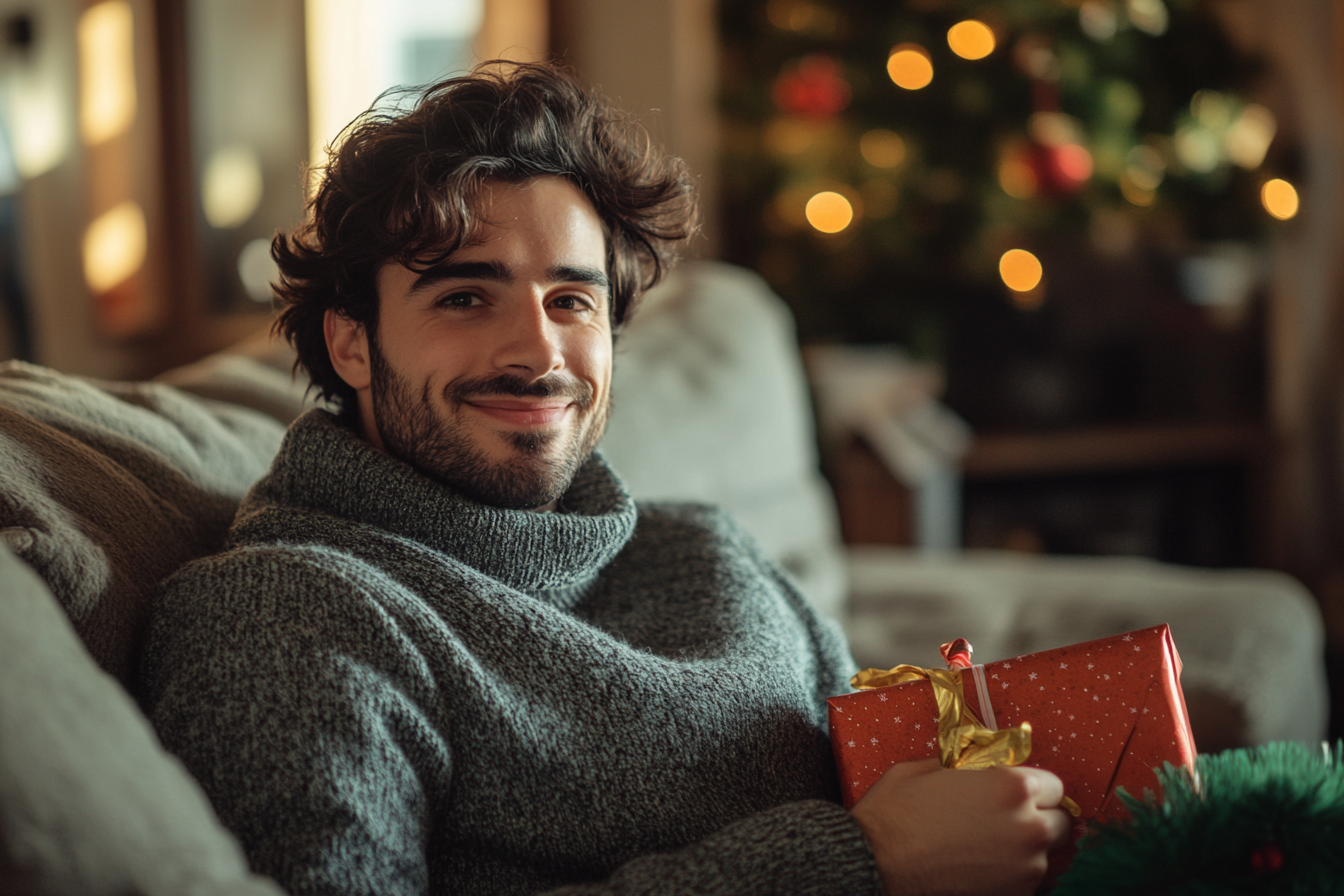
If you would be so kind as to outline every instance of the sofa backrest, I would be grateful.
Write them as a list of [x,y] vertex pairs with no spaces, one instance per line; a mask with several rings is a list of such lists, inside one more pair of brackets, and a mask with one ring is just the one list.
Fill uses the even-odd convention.
[[36,571],[56,598],[99,666],[128,685],[132,683],[137,647],[155,584],[180,564],[219,548],[243,492],[267,469],[283,434],[284,425],[266,415],[240,407],[206,400],[158,383],[100,383],[19,362],[0,363],[0,541]]

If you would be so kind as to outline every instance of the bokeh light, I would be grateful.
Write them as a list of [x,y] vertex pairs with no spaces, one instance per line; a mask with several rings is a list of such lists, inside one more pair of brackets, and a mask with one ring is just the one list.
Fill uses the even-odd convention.
[[845,196],[833,191],[822,191],[809,198],[805,208],[805,213],[808,223],[818,231],[829,234],[838,233],[847,228],[855,217],[853,206]]
[[1004,253],[999,262],[999,271],[1004,284],[1014,292],[1029,293],[1039,286],[1043,276],[1043,267],[1035,255],[1025,249],[1011,249]]
[[65,101],[58,85],[47,79],[25,78],[12,78],[9,91],[12,149],[16,168],[22,177],[32,179],[59,165],[67,154],[69,138]]
[[93,294],[102,294],[123,282],[140,269],[145,260],[147,248],[147,231],[144,213],[138,204],[128,201],[116,206],[93,221],[89,226],[83,239],[83,259],[85,279]]
[[1019,151],[1007,153],[1002,157],[997,172],[1000,185],[1006,194],[1016,199],[1030,199],[1036,194],[1038,187],[1038,179],[1035,171],[1023,153]]
[[271,282],[279,279],[279,269],[270,251],[270,240],[266,238],[257,238],[248,242],[241,251],[237,260],[237,271],[247,293],[252,300],[260,304],[269,303],[273,296]]
[[207,221],[215,229],[227,229],[238,227],[247,221],[257,209],[263,197],[263,179],[260,159],[255,151],[246,145],[237,144],[221,148],[210,155],[205,166],[202,179],[202,206]]
[[996,41],[992,31],[984,22],[971,19],[959,22],[949,29],[947,37],[949,46],[957,56],[970,60],[978,60],[989,56],[996,49]]
[[1276,177],[1266,182],[1261,189],[1261,199],[1263,207],[1273,217],[1280,220],[1288,220],[1296,216],[1299,210],[1300,202],[1297,191],[1293,185],[1287,181]]
[[1137,28],[1153,36],[1160,36],[1167,31],[1169,24],[1169,13],[1163,0],[1126,0],[1127,16],[1131,24]]
[[1227,157],[1235,164],[1248,170],[1257,168],[1261,165],[1277,131],[1277,122],[1272,112],[1264,106],[1252,103],[1244,107],[1224,138],[1224,147]]
[[1146,207],[1152,205],[1157,197],[1155,189],[1145,187],[1134,180],[1130,173],[1127,172],[1121,176],[1119,183],[1120,190],[1125,199],[1132,204],[1139,207]]
[[1060,174],[1068,180],[1076,184],[1083,184],[1091,178],[1093,171],[1093,161],[1090,152],[1083,146],[1071,143],[1058,147],[1056,153],[1055,162]]
[[887,64],[887,71],[892,81],[898,86],[908,90],[922,89],[930,84],[933,78],[934,72],[930,56],[924,48],[916,44],[905,43],[893,48]]
[[1114,38],[1118,29],[1118,19],[1114,3],[1109,0],[1084,0],[1079,9],[1079,22],[1081,30],[1096,42],[1108,42]]
[[126,131],[136,115],[136,94],[132,10],[127,0],[105,0],[89,7],[80,16],[78,28],[80,75],[80,126],[83,139],[90,145],[98,144]]
[[907,152],[905,141],[896,133],[887,129],[878,128],[866,132],[860,139],[860,151],[866,161],[875,167],[884,169],[897,167],[904,162]]

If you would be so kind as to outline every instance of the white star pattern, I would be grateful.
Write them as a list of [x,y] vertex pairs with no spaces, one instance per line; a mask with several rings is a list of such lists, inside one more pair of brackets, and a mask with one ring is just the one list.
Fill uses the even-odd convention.
[[875,737],[871,738],[870,739],[870,743],[874,745],[878,745],[878,739]]
[[991,678],[997,680],[999,677],[998,673],[993,673],[995,674],[992,674]]
[[901,724],[902,720],[901,716],[897,716],[894,721],[895,724]]
[[1068,718],[1072,721],[1073,720],[1077,717],[1074,716],[1076,715],[1070,714]]
[[1092,670],[1094,668],[1094,664],[1090,663],[1086,665],[1088,670]]
[[1029,680],[1033,680],[1037,679],[1038,675],[1039,674],[1035,672],[1031,672],[1029,675]]
[[1077,735],[1075,731],[1074,733],[1070,733],[1070,738],[1076,738]]
[[1002,682],[1001,687],[1003,688],[1001,689],[1006,689],[1010,686],[1008,682]]
[[1044,691],[1045,689],[1044,685],[1041,685],[1039,688],[1040,691]]
[[1138,713],[1138,708],[1136,707],[1130,707],[1130,711],[1133,715]]
[[1005,662],[1003,663],[1003,667],[1006,671],[1011,669],[1011,663]]
[[1104,674],[1103,676],[1104,680],[1109,681],[1110,679],[1110,675],[1108,674]]
[[1094,695],[1093,699],[1095,700],[1093,701],[1099,702],[1100,698],[1099,695]]
[[935,741],[931,740],[930,740],[926,742],[926,746],[930,749],[934,748],[935,746]]
[[886,694],[880,694],[878,699],[882,702],[888,702],[888,698]]
[[921,724],[919,723],[915,723],[914,727],[916,728],[914,729],[919,729],[921,728]]
[[1061,663],[1060,665],[1060,669],[1067,669],[1068,667],[1067,663]]
[[1127,634],[1123,636],[1122,640],[1126,642],[1129,642],[1133,640],[1132,635]]
[[851,748],[855,747],[855,741],[851,740],[846,744]]
[[1141,652],[1141,648],[1138,644],[1134,645],[1134,651],[1136,652]]
[[1057,746],[1052,746],[1052,752],[1058,752],[1059,750],[1058,746],[1056,745]]

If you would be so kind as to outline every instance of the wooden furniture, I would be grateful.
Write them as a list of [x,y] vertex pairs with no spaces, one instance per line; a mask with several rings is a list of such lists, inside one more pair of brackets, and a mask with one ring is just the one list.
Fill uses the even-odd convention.
[[[1264,539],[1262,524],[1271,441],[1263,426],[1234,423],[1198,423],[1113,426],[1030,433],[978,434],[963,461],[964,501],[969,521],[981,496],[1015,483],[1069,490],[1086,504],[1089,490],[1124,488],[1129,476],[1138,482],[1211,471],[1227,471],[1228,487],[1241,489],[1241,494],[1224,496],[1241,510],[1242,519],[1224,522],[1244,527],[1247,534],[1245,564],[1263,563]],[[892,476],[874,452],[860,439],[855,437],[832,454],[826,468],[839,506],[843,537],[848,544],[914,544],[913,494]],[[1032,534],[1026,521],[1001,538],[972,540],[968,546],[1047,550],[1051,546]]]

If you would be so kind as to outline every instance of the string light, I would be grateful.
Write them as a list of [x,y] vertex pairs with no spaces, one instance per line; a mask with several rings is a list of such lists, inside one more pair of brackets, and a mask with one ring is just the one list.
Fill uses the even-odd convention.
[[905,159],[907,150],[904,140],[895,132],[880,128],[868,131],[860,139],[860,152],[868,163],[878,168],[893,168],[901,165]]
[[852,204],[845,196],[833,191],[822,191],[809,198],[805,208],[805,214],[809,224],[820,232],[831,234],[841,232],[849,226],[855,216]]
[[887,62],[887,71],[892,81],[898,86],[908,90],[920,90],[932,82],[934,72],[930,56],[925,49],[917,44],[907,43],[898,45],[892,51]]
[[997,46],[993,31],[983,22],[972,19],[962,21],[952,26],[947,35],[949,46],[956,55],[967,60],[978,60],[989,56]]
[[1266,182],[1261,189],[1261,199],[1263,207],[1273,217],[1280,220],[1289,220],[1297,215],[1300,203],[1297,191],[1293,185],[1287,181],[1276,177]]
[[1011,249],[1004,253],[999,262],[999,272],[1004,283],[1009,289],[1019,293],[1030,293],[1038,287],[1043,277],[1043,268],[1038,258],[1029,251],[1022,249]]

